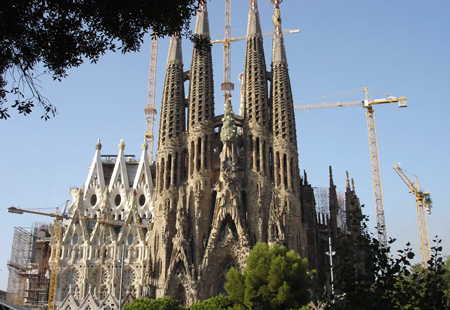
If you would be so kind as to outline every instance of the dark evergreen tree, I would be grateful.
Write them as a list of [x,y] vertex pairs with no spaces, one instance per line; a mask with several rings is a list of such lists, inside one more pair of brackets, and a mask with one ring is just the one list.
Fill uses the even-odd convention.
[[306,305],[310,302],[310,297],[309,290],[311,283],[311,275],[308,269],[308,264],[306,259],[302,259],[300,255],[291,250],[289,253],[284,246],[280,246],[276,244],[270,247],[265,243],[257,243],[250,253],[247,259],[247,264],[242,272],[232,268],[227,275],[228,282],[225,284],[225,288],[234,302],[244,305],[249,309],[298,309]]

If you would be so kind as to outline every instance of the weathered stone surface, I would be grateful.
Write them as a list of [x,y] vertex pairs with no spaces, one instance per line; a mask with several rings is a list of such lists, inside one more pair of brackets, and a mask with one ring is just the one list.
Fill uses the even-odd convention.
[[[269,74],[266,67],[256,0],[250,0],[250,7],[245,64],[240,102],[241,115],[234,115],[229,97],[225,102],[225,112],[223,116],[214,115],[214,89],[211,52],[194,50],[189,74],[184,73],[181,52],[181,40],[178,36],[171,39],[161,106],[158,150],[155,170],[151,169],[144,144],[141,160],[125,159],[123,140],[119,146],[119,156],[107,159],[101,156],[101,143],[97,144],[94,158],[83,190],[72,189],[73,202],[68,211],[75,217],[100,218],[98,223],[70,220],[64,234],[61,261],[59,300],[65,305],[79,305],[87,298],[93,299],[91,307],[108,297],[119,299],[122,257],[125,257],[122,297],[128,300],[138,297],[161,297],[170,295],[187,305],[224,292],[225,273],[232,267],[243,269],[249,252],[257,242],[278,243],[296,251],[308,259],[312,268],[318,269],[323,283],[327,283],[327,266],[328,234],[336,242],[340,239],[352,239],[358,230],[347,220],[347,230],[337,226],[338,203],[330,167],[330,219],[317,220],[314,192],[305,175],[300,177],[292,94],[277,3],[274,16],[275,26],[272,70]],[[196,27],[197,34],[209,37],[206,3],[202,3]],[[346,208],[361,214],[359,202],[354,189],[347,185]],[[186,100],[184,85],[186,76],[189,80],[189,92]]]

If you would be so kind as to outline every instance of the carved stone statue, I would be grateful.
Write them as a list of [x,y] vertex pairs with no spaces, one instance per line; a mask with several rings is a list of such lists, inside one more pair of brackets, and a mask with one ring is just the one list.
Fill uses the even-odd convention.
[[236,131],[236,126],[234,120],[234,114],[232,109],[231,102],[230,98],[226,98],[225,101],[223,124],[222,129],[221,127],[220,137],[223,143],[223,147],[221,155],[221,161],[230,163],[236,160],[235,155],[235,144],[237,132]]

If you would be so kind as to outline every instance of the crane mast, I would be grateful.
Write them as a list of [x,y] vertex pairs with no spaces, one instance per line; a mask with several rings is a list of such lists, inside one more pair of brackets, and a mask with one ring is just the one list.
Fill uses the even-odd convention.
[[224,81],[221,86],[221,88],[224,92],[224,97],[227,98],[231,97],[231,93],[234,89],[234,85],[231,81],[231,45],[230,47],[231,39],[231,0],[225,0],[225,36],[223,41],[224,63]]
[[430,196],[430,192],[425,192],[421,189],[419,183],[418,178],[415,174],[415,182],[411,181],[405,174],[403,169],[401,168],[395,163],[393,168],[415,196],[417,217],[418,221],[420,243],[420,247],[422,258],[422,263],[424,268],[426,268],[427,262],[430,258],[431,252],[429,240],[428,229],[427,222],[426,213],[431,214],[432,201]]
[[369,95],[367,87],[364,87],[359,90],[363,90],[365,94],[365,100],[361,101],[338,102],[332,103],[327,102],[319,104],[307,105],[300,105],[294,106],[294,110],[305,110],[326,108],[343,107],[355,106],[359,105],[366,109],[366,113],[368,133],[371,166],[376,216],[377,224],[378,240],[382,246],[385,246],[387,242],[386,231],[385,217],[382,191],[381,178],[377,140],[375,120],[373,106],[379,104],[394,103],[398,103],[399,107],[407,107],[407,97],[401,97],[397,98],[389,95],[387,98],[383,99],[372,100]]
[[[56,298],[57,294],[58,280],[60,265],[60,261],[59,259],[61,254],[62,230],[62,224],[63,219],[61,217],[57,217],[54,221],[54,235],[52,252],[51,257],[50,281],[49,285],[48,310],[56,310]],[[66,210],[68,202],[67,200],[64,211]]]
[[374,115],[374,111],[371,107],[366,110],[368,134],[370,154],[372,174],[373,187],[374,195],[374,202],[376,210],[378,240],[382,245],[386,245],[387,240],[386,233],[385,215],[384,210],[382,190],[380,168],[378,150],[376,131],[375,119]]
[[144,136],[145,140],[149,146],[148,151],[148,156],[151,163],[153,160],[154,138],[153,130],[154,132],[154,125],[155,117],[154,117],[157,113],[155,106],[155,93],[156,79],[157,65],[158,43],[158,37],[153,36],[151,42],[150,62],[149,69],[149,77],[148,94],[147,107],[144,109],[146,117],[146,131]]

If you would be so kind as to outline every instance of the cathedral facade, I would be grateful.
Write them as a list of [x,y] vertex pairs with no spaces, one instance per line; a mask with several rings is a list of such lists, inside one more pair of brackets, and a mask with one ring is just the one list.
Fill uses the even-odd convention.
[[[351,234],[344,231],[337,225],[337,202],[330,169],[330,218],[318,222],[313,189],[299,172],[297,142],[292,92],[281,26],[279,1],[275,1],[273,42],[270,68],[266,66],[257,1],[251,0],[248,20],[245,64],[242,83],[239,114],[234,114],[229,95],[224,97],[224,115],[215,115],[214,85],[211,52],[194,48],[189,70],[184,72],[181,37],[171,37],[161,107],[157,159],[152,166],[147,155],[148,144],[143,143],[141,160],[125,154],[125,144],[121,141],[118,155],[102,155],[100,141],[96,146],[96,151],[85,186],[70,190],[74,200],[68,211],[73,217],[66,226],[62,243],[58,297],[61,306],[87,304],[87,300],[115,300],[111,307],[120,299],[127,300],[139,297],[157,298],[169,295],[188,305],[224,292],[225,275],[231,267],[242,269],[249,251],[258,242],[276,243],[281,244],[307,258],[311,266],[324,273],[327,265],[328,236],[351,238]],[[195,34],[210,41],[207,5],[202,3],[197,15]],[[360,211],[359,200],[347,179],[346,208]],[[83,218],[97,219],[97,222],[82,221]],[[183,89],[188,79],[190,89]]]

